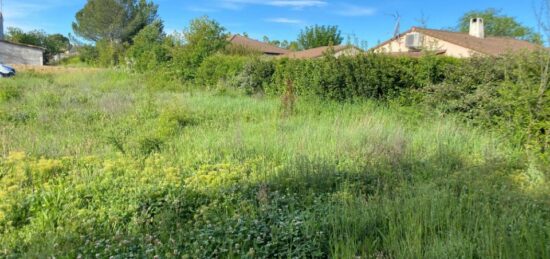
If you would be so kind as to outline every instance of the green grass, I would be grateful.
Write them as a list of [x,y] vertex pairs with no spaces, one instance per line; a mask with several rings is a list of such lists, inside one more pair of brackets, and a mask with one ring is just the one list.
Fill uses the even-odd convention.
[[452,118],[442,118],[421,109],[372,102],[342,103],[299,98],[292,116],[285,116],[280,99],[269,97],[247,97],[237,92],[169,91],[157,90],[141,77],[114,71],[98,71],[90,73],[51,75],[22,74],[16,78],[0,81],[0,220],[0,257],[107,257],[262,258],[314,257],[351,258],[550,258],[550,202],[546,175],[529,164],[525,152],[496,135],[463,125]]

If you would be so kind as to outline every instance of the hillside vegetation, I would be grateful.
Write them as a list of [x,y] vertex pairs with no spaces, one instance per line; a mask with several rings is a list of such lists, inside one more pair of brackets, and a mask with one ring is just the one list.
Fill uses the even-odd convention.
[[[302,89],[298,79],[286,76],[289,84],[276,95],[264,95],[250,87],[223,87],[223,80],[204,78],[211,90],[199,87],[182,90],[157,85],[166,80],[108,69],[83,72],[48,74],[22,73],[16,78],[0,82],[0,257],[113,258],[147,257],[212,258],[489,258],[550,258],[550,192],[544,164],[546,153],[527,152],[523,140],[511,141],[507,132],[464,123],[464,118],[479,120],[482,109],[468,109],[460,96],[479,96],[477,89],[455,88],[450,102],[440,110],[410,102],[410,98],[398,102],[380,98],[357,98],[353,101],[338,101],[313,94],[294,95],[294,88]],[[422,99],[425,93],[411,88],[409,97]],[[265,78],[249,65],[250,78]],[[315,63],[299,63],[316,71]],[[426,89],[430,96],[438,96],[437,90]],[[327,70],[339,61],[326,61]],[[337,86],[325,80],[318,85]],[[535,120],[546,125],[546,116]]]

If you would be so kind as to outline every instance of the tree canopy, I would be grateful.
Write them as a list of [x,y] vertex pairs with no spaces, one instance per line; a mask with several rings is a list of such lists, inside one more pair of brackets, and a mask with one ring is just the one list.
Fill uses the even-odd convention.
[[39,30],[34,30],[26,32],[19,28],[13,27],[9,27],[6,35],[6,39],[12,42],[31,45],[42,47],[46,49],[45,54],[47,62],[52,56],[63,52],[69,50],[71,45],[69,39],[63,35],[59,34],[47,34],[46,32]]
[[338,26],[324,26],[316,25],[314,26],[310,26],[301,31],[298,37],[298,44],[301,49],[309,49],[323,46],[334,45],[339,45],[343,42],[343,37],[341,36],[341,32],[338,28]]
[[142,29],[153,22],[158,18],[157,12],[158,6],[145,0],[88,0],[84,8],[76,14],[76,20],[72,26],[75,33],[80,36],[88,40],[96,42],[102,40],[107,40],[113,42],[124,42],[128,41]]
[[187,45],[195,51],[202,53],[206,56],[224,48],[228,43],[227,39],[228,35],[225,28],[216,21],[205,16],[203,17],[197,18],[191,21],[189,27],[185,29],[183,35],[186,46]]
[[488,36],[510,37],[518,39],[525,40],[535,43],[541,43],[542,39],[541,35],[533,31],[533,29],[525,26],[520,23],[513,17],[502,14],[502,11],[497,9],[490,8],[485,10],[475,10],[467,12],[459,19],[459,23],[457,27],[458,31],[463,32],[469,32],[470,18],[483,18],[485,26],[485,34]]

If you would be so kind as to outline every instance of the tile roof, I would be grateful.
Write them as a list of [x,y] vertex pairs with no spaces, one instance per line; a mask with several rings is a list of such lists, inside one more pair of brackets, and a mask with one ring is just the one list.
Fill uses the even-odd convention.
[[241,45],[241,46],[267,54],[276,55],[280,55],[285,54],[290,52],[290,51],[270,44],[251,39],[243,36],[238,35],[234,35],[229,38],[229,42],[233,44]]
[[529,42],[508,37],[491,37],[479,38],[472,36],[467,33],[462,33],[439,30],[415,28],[412,30],[461,46],[484,54],[496,56],[512,52],[524,50],[536,50],[540,48],[540,46]]
[[37,49],[41,49],[39,50],[45,51],[46,49],[44,47],[40,47],[32,45],[25,44],[12,42],[0,39],[0,43],[1,42],[14,45],[30,48]]
[[[329,46],[322,46],[324,47],[320,47],[301,51],[291,52],[281,56],[281,57],[285,57],[297,59],[302,59],[315,58],[322,57],[331,47]],[[334,51],[337,52],[347,49],[354,46],[342,45],[338,45],[332,47]]]
[[[482,54],[494,56],[505,54],[509,52],[515,52],[525,50],[536,50],[540,48],[540,46],[529,42],[508,37],[493,37],[491,36],[483,38],[479,38],[472,36],[467,33],[454,32],[441,30],[427,29],[414,27],[406,32],[398,36],[401,37],[410,32],[417,32],[454,44],[474,51]],[[375,49],[395,39],[395,37],[373,48]]]

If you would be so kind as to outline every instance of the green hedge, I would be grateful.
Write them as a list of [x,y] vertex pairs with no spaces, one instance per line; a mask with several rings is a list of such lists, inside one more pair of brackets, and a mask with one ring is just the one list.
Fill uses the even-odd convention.
[[209,57],[202,62],[196,73],[195,82],[199,87],[204,88],[210,88],[214,87],[221,81],[229,81],[239,75],[250,58],[242,56],[215,55]]
[[288,81],[292,81],[297,93],[303,95],[313,95],[336,100],[366,99],[370,98],[383,99],[397,96],[405,89],[414,89],[441,82],[445,79],[445,75],[449,69],[459,64],[458,60],[451,58],[431,56],[419,59],[404,57],[394,57],[383,55],[370,54],[356,57],[327,57],[319,59],[299,60],[282,59],[275,62],[276,69],[270,84],[266,92],[276,94],[283,92]]

